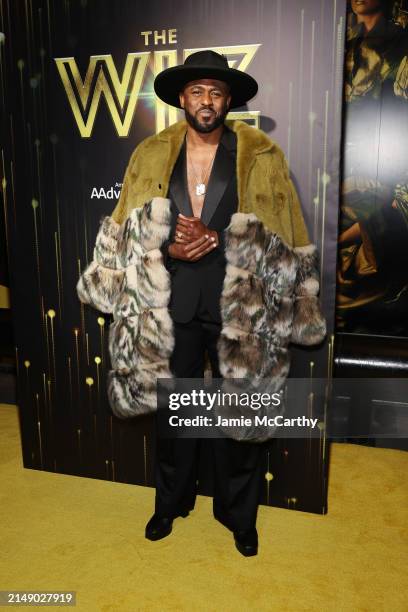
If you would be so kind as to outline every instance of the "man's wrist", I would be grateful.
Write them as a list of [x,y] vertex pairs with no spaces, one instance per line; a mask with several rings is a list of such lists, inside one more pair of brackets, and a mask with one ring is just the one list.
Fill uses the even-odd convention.
[[176,243],[174,242],[170,242],[168,245],[168,250],[167,248],[168,256],[171,257],[172,257],[172,253],[174,245],[176,245]]
[[160,249],[162,253],[163,259],[163,263],[166,269],[170,271],[172,270],[175,264],[174,263],[174,258],[172,252],[172,247],[177,243],[175,243],[170,240],[166,240],[163,244]]

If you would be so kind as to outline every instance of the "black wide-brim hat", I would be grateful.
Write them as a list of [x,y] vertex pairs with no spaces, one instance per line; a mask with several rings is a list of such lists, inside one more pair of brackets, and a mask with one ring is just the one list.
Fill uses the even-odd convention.
[[187,57],[183,65],[167,68],[156,76],[154,83],[154,89],[157,96],[167,104],[180,108],[179,94],[188,82],[200,79],[214,79],[222,81],[229,85],[231,98],[230,109],[242,106],[249,100],[255,96],[258,90],[258,85],[255,79],[246,73],[236,69],[230,68],[226,57],[211,50],[204,50],[192,54]]

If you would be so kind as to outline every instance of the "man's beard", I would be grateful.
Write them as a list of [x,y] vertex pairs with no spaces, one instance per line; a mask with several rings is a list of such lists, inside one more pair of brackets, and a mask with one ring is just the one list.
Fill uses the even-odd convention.
[[[198,132],[203,133],[209,133],[213,131],[223,124],[228,112],[227,104],[225,104],[219,115],[210,123],[200,123],[196,116],[191,114],[184,108],[185,116],[186,120],[191,127]],[[204,110],[203,108],[199,110]]]

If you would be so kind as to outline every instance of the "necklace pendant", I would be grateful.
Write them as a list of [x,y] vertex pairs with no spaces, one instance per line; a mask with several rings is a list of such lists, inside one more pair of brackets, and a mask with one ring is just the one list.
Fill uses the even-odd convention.
[[200,183],[196,185],[196,195],[199,196],[204,195],[206,190],[206,187],[204,183]]

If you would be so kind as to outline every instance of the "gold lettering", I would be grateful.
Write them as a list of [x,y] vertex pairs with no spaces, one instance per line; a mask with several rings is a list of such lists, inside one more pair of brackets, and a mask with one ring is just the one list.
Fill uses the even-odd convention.
[[[74,58],[54,58],[68,98],[69,102],[77,124],[82,137],[91,137],[93,127],[101,96],[103,93],[114,124],[119,137],[127,137],[133,119],[138,97],[148,62],[150,52],[128,53],[123,73],[122,79],[120,79],[111,55],[103,55],[91,56],[89,65],[83,82]],[[112,83],[112,89],[105,75],[105,69],[109,75]],[[116,103],[111,90],[116,94]],[[72,78],[72,83],[68,71],[68,67]],[[136,72],[134,66],[137,61]],[[123,121],[120,117],[124,113]],[[98,62],[100,67],[97,72]],[[125,110],[126,100],[128,105]],[[120,112],[117,107],[118,101]],[[77,97],[81,105],[81,109]]]
[[176,39],[177,33],[177,29],[169,29],[168,32],[168,40],[169,44],[177,44],[177,37]]
[[[54,58],[81,136],[87,139],[91,136],[101,96],[103,94],[118,136],[123,137],[128,136],[148,64],[150,52],[128,53],[121,79],[119,76],[111,55],[92,55],[83,81],[74,57]],[[213,50],[226,55],[230,66],[245,72],[261,45],[257,44],[231,46],[213,47]],[[178,120],[178,110],[167,105],[155,96],[156,124],[156,134]],[[153,71],[155,76],[165,68],[177,65],[177,49],[154,51],[154,64]],[[259,128],[260,111],[239,111],[229,113],[227,118],[240,118]],[[168,41],[172,44],[176,43],[176,29],[168,30]],[[161,38],[165,39],[167,30],[162,30],[161,35],[154,31],[155,45]],[[146,44],[148,44],[151,31],[141,32]],[[203,49],[185,49],[184,59],[192,53]]]
[[[167,126],[177,122],[177,109],[168,105],[163,102],[156,96],[156,133],[157,133],[166,128],[166,116],[168,120]],[[166,68],[176,66],[177,64],[177,49],[172,50],[154,51],[154,77],[156,75]]]
[[146,47],[149,43],[149,37],[152,33],[152,31],[146,31],[144,32],[140,32],[141,36],[144,36],[144,43]]
[[166,30],[162,30],[160,35],[158,32],[159,31],[154,31],[154,44],[157,45],[161,40],[162,44],[166,44]]
[[254,127],[260,128],[260,111],[252,111],[232,111],[227,114],[227,119],[236,120],[236,119],[245,121]]

